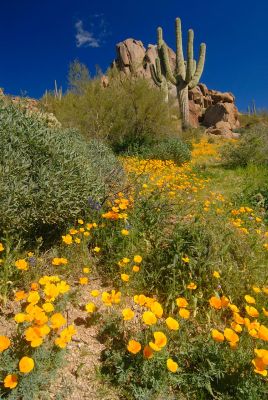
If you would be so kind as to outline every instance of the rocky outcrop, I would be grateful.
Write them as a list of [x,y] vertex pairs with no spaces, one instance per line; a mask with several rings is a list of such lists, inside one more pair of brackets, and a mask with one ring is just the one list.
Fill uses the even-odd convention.
[[238,116],[238,111],[234,103],[224,102],[220,102],[209,106],[205,111],[203,121],[203,125],[207,127],[216,126],[221,122],[224,122],[229,129],[235,129],[239,127]]
[[[151,63],[155,64],[155,60],[157,56],[157,50],[156,45],[149,44],[147,50],[141,41],[130,38],[121,42],[116,45],[116,50],[117,58],[113,62],[111,66],[113,68],[117,68],[121,72],[127,75],[137,76],[146,78],[151,79],[150,66]],[[174,51],[170,48],[168,48],[169,56],[171,64],[175,68],[175,61],[176,57]]]
[[146,51],[145,47],[144,47],[142,42],[131,38],[121,42],[116,45],[116,49],[117,57],[115,61],[115,64],[118,69],[127,75],[134,74],[137,76],[144,76],[143,63]]
[[[205,84],[200,83],[193,89],[189,91],[189,97],[190,119],[192,126],[197,127],[201,124],[208,128],[207,131],[210,134],[221,135],[227,137],[234,137],[232,130],[239,127],[238,115],[238,111],[235,105],[235,98],[233,94],[229,92],[222,92],[208,89]],[[126,75],[132,75],[138,77],[143,77],[152,80],[150,70],[150,64],[155,64],[155,60],[157,56],[157,49],[155,45],[149,44],[147,50],[141,41],[133,39],[126,39],[116,45],[116,49],[117,57],[112,64],[112,68],[117,68],[117,70]],[[175,52],[168,47],[169,58],[171,67],[175,70],[176,58]],[[170,96],[176,96],[176,86],[170,85],[169,90]],[[102,86],[107,86],[107,81],[104,82]]]
[[200,84],[189,92],[190,104],[192,101],[196,105],[195,110],[193,107],[189,108],[196,111],[195,119],[197,118],[199,123],[208,128],[207,133],[215,135],[220,135],[226,137],[234,137],[238,136],[231,131],[238,128],[239,128],[238,111],[237,107],[235,105],[235,96],[231,93],[224,93],[214,90],[209,90],[204,84]]

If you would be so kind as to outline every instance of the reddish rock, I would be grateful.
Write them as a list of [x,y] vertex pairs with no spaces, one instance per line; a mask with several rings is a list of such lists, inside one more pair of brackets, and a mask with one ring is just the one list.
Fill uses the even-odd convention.
[[207,108],[204,114],[203,124],[207,127],[216,126],[217,123],[221,121],[228,122],[230,126],[230,129],[234,129],[239,127],[238,115],[238,111],[236,107],[233,103],[219,103],[212,105]]
[[145,55],[144,59],[145,63],[149,63],[155,64],[155,60],[158,56],[157,50],[157,46],[155,45],[149,44],[147,49]]
[[226,128],[221,128],[211,127],[207,129],[206,132],[208,135],[212,135],[221,136],[227,138],[233,138],[233,133],[230,129]]
[[126,39],[125,41],[121,42],[116,45],[117,56],[116,63],[120,70],[127,74],[133,73],[138,75],[142,75],[143,69],[143,62],[145,55],[145,49],[142,42],[134,39]]
[[233,94],[229,92],[226,92],[224,93],[213,90],[210,90],[209,92],[214,104],[216,104],[220,102],[225,103],[234,103],[235,99],[234,95]]
[[[129,38],[117,44],[116,47],[117,58],[112,62],[111,67],[116,68],[127,75],[132,74],[135,76],[141,76],[151,80],[150,65],[151,63],[155,64],[155,60],[158,55],[157,50],[157,46],[150,44],[146,50],[142,42],[134,39]],[[171,65],[174,70],[176,61],[176,56],[174,51],[170,48],[168,48],[168,52]]]
[[206,134],[210,135],[214,135],[223,137],[231,139],[237,138],[240,136],[239,134],[234,132],[227,127],[221,126],[223,127],[211,127],[206,130]]
[[199,120],[201,113],[201,106],[197,104],[192,100],[189,100],[189,106],[190,122],[191,126],[196,128],[199,127]]
[[205,96],[209,95],[209,91],[206,85],[202,83],[199,83],[197,86],[199,87],[203,95],[204,96]]
[[204,97],[199,86],[196,86],[196,87],[190,90],[189,91],[189,100],[193,100],[195,104],[199,104],[203,109],[204,103]]

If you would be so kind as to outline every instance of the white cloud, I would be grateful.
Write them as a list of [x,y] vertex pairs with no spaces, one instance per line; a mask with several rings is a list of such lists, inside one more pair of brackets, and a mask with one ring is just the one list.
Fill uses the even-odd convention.
[[93,33],[88,31],[84,29],[82,20],[78,20],[75,25],[76,31],[76,43],[77,47],[83,47],[81,46],[87,47],[91,47],[96,48],[100,47],[100,38],[95,37]]

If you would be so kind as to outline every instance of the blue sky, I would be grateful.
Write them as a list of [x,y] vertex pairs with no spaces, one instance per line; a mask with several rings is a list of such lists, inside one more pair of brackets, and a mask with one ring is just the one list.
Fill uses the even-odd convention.
[[65,89],[69,63],[77,58],[88,66],[93,75],[95,71],[95,65],[99,65],[104,72],[115,57],[115,44],[129,37],[142,40],[145,45],[156,42],[156,27],[163,26],[165,39],[170,46],[174,48],[174,21],[176,16],[181,17],[185,36],[189,28],[194,28],[196,52],[201,41],[207,42],[207,59],[202,81],[210,88],[226,91],[231,91],[235,94],[239,108],[243,111],[254,98],[259,109],[268,108],[268,0],[226,0],[222,1],[212,0],[193,0],[189,1],[169,0],[162,1],[154,0],[133,1],[125,0],[94,0],[2,0],[0,18],[0,85],[7,93],[19,95],[23,93],[39,99],[47,88],[52,90],[55,78]]

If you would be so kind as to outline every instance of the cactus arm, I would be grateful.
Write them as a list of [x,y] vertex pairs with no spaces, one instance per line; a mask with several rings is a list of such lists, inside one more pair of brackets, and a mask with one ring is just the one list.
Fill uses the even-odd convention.
[[150,70],[152,78],[155,84],[159,87],[161,87],[162,79],[161,80],[161,81],[158,79],[159,77],[156,70],[155,66],[152,64],[150,64]]
[[192,79],[196,71],[196,64],[197,66],[196,60],[193,60],[193,66],[191,79]]
[[193,47],[194,37],[194,32],[191,28],[188,32],[188,36],[187,53],[187,60],[186,77],[186,81],[188,84],[191,80],[194,74],[193,70],[194,64],[194,51]]
[[204,68],[206,51],[206,46],[203,42],[200,46],[200,50],[199,59],[197,64],[195,73],[192,79],[189,84],[189,88],[191,89],[195,87],[198,83],[202,74]]
[[162,82],[163,80],[163,78],[161,68],[160,59],[157,57],[155,61],[156,65],[156,70],[157,76],[159,81]]
[[176,30],[176,71],[179,77],[184,80],[185,78],[185,72],[186,72],[185,68],[183,50],[182,41],[182,37],[181,22],[180,18],[176,18],[175,24]]
[[161,27],[158,27],[157,30],[157,43],[158,49],[160,49],[163,43],[163,32]]
[[177,80],[172,72],[169,60],[167,47],[164,41],[161,48],[161,51],[165,73],[167,80],[171,83],[175,85],[177,85]]

